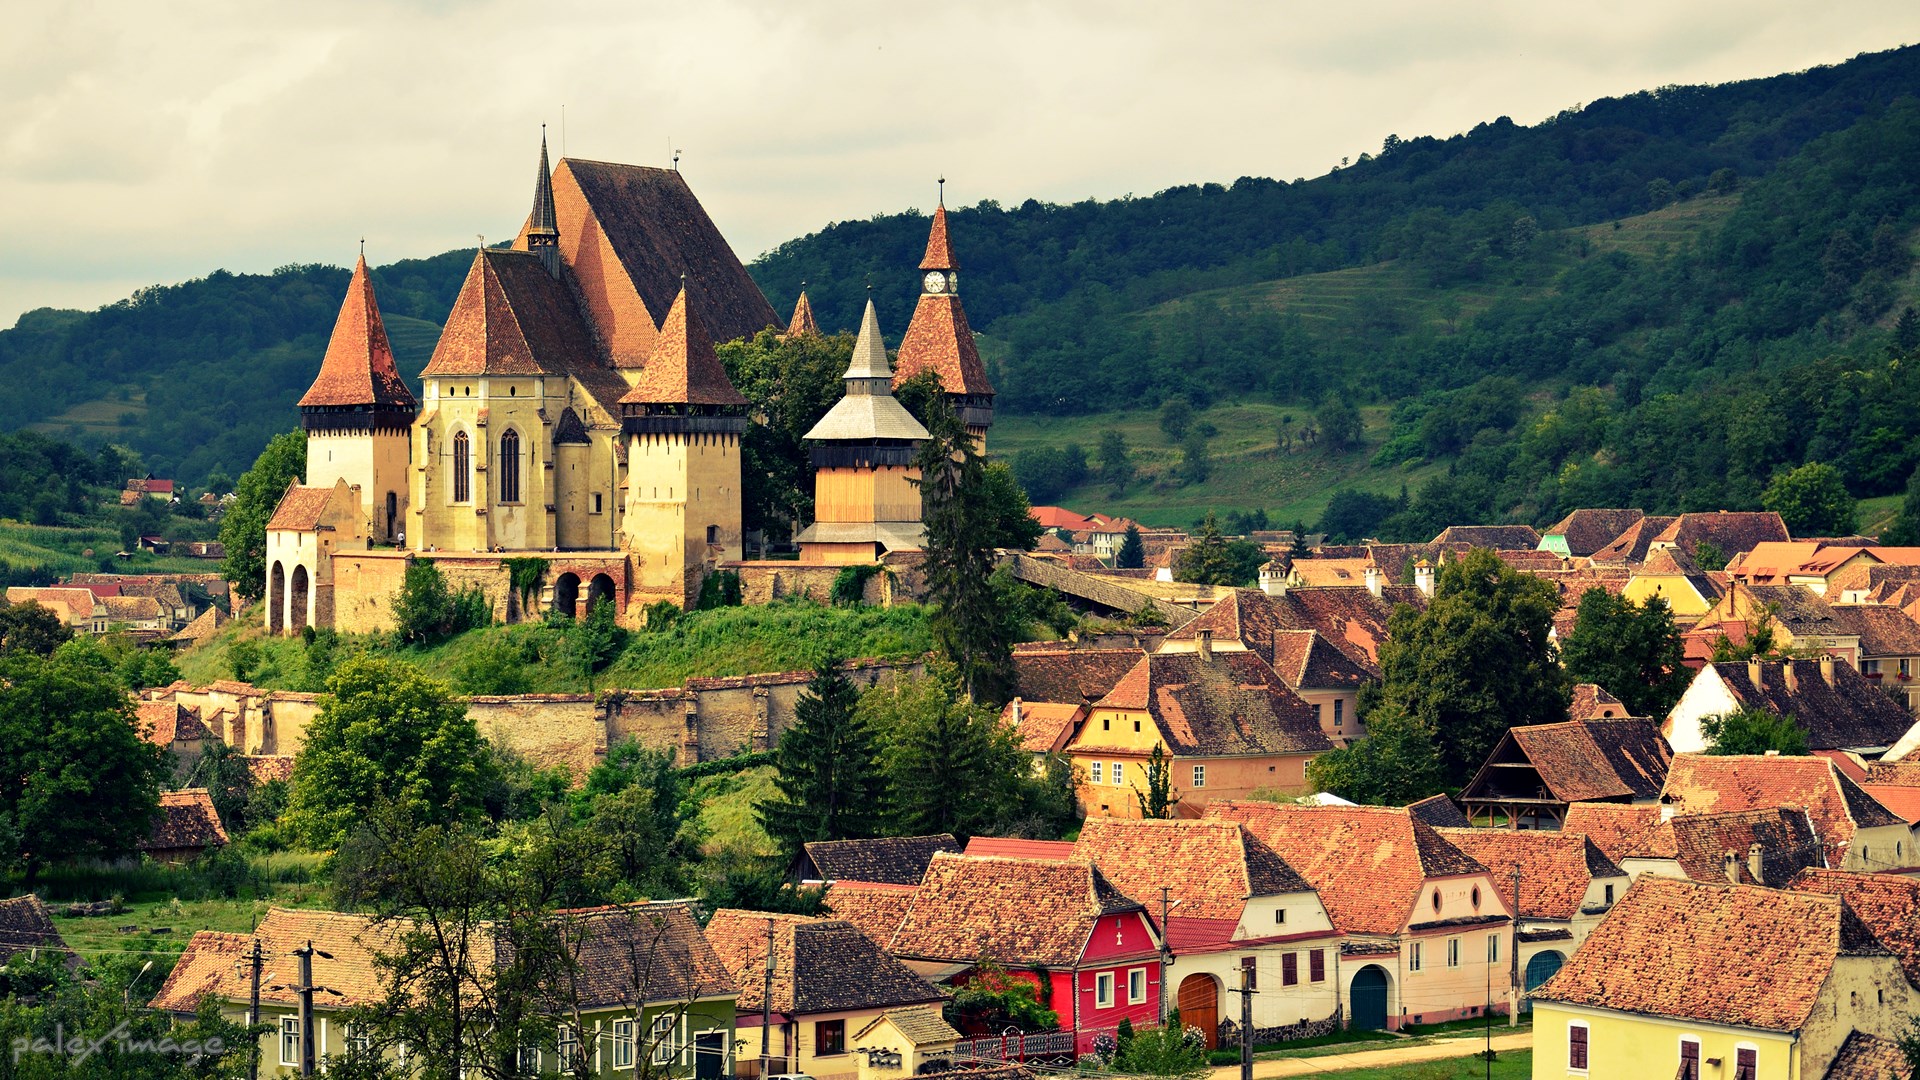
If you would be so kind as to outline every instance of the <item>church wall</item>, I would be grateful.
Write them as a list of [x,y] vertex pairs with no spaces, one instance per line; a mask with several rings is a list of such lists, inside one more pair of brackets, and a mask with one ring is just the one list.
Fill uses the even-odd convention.
[[[873,545],[843,545],[856,551],[843,562],[744,561],[725,563],[724,568],[737,572],[741,577],[742,603],[760,606],[785,597],[805,596],[822,603],[830,602],[833,581],[847,564],[873,564]],[[877,606],[889,606],[898,602],[914,602],[924,594],[923,554],[916,552],[899,552],[883,556],[879,561],[886,571],[870,577],[864,587],[863,602]],[[837,545],[807,545],[829,547]]]
[[635,601],[640,607],[664,598],[684,606],[698,589],[706,571],[710,549],[718,547],[715,562],[742,554],[739,443],[734,435],[636,435],[628,438],[625,548],[633,555]]
[[392,604],[404,582],[407,553],[387,549],[364,552],[335,552],[332,558],[334,606],[333,627],[344,633],[378,633],[394,629]]
[[467,699],[467,711],[482,736],[510,747],[540,767],[564,766],[577,777],[583,777],[606,753],[606,731],[593,695],[548,695],[484,696]]
[[[590,445],[570,442],[556,447],[550,462],[552,466],[550,488],[555,494],[556,545],[562,548],[580,548],[588,546],[588,512],[591,506],[591,493],[588,488],[592,455]],[[603,495],[603,518],[606,499]]]
[[307,433],[307,487],[331,487],[340,478],[362,490],[362,527],[376,543],[391,543],[387,526],[386,495],[393,492],[398,513],[394,529],[405,529],[408,520],[411,437],[407,431],[336,431],[318,430]]

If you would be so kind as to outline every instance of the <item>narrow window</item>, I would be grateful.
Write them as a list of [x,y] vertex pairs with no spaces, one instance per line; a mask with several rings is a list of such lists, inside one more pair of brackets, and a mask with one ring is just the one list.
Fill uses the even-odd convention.
[[556,1043],[558,1063],[562,1072],[577,1069],[580,1052],[579,1030],[565,1023],[558,1025]]
[[1096,974],[1095,981],[1095,1004],[1097,1008],[1110,1008],[1114,1004],[1115,978],[1110,971]]
[[280,1065],[297,1066],[301,1065],[300,1054],[301,1047],[300,1038],[300,1025],[298,1017],[282,1017],[280,1028]]
[[1111,717],[1103,717],[1102,721],[1103,725],[1103,730],[1111,730]]
[[1757,1047],[1752,1047],[1743,1046],[1736,1049],[1736,1067],[1733,1080],[1757,1080]]
[[1146,1003],[1148,986],[1147,979],[1147,972],[1145,968],[1135,968],[1130,970],[1128,974],[1129,984],[1129,1004],[1137,1005]]
[[603,512],[602,493],[597,492],[593,494],[592,507],[592,513],[599,514]]
[[1343,723],[1344,703],[1344,699],[1335,699],[1333,702],[1333,721],[1336,728],[1341,727]]
[[453,441],[453,502],[464,503],[471,499],[470,455],[469,439],[465,431],[456,432]]
[[1288,952],[1282,955],[1282,986],[1296,986],[1298,982],[1298,953]]
[[1680,1043],[1680,1055],[1679,1070],[1676,1080],[1699,1080],[1700,1072],[1700,1043],[1692,1039],[1682,1039]]
[[1316,949],[1309,952],[1309,978],[1312,983],[1319,983],[1325,981],[1325,949]]
[[1446,966],[1450,968],[1456,968],[1460,966],[1460,939],[1456,937],[1447,939],[1447,952]]
[[1412,942],[1410,948],[1408,962],[1408,969],[1411,973],[1420,971],[1422,966],[1422,942]]
[[1141,721],[1137,719],[1133,721],[1133,729],[1135,733],[1139,733],[1141,730]]
[[1568,1068],[1583,1071],[1589,1069],[1588,1036],[1588,1026],[1583,1023],[1570,1023],[1568,1031]]
[[675,1055],[675,1049],[673,1035],[677,1018],[671,1013],[663,1013],[655,1017],[652,1023],[651,1036],[653,1043],[653,1063],[658,1064],[665,1064]]
[[1286,910],[1282,908],[1275,911],[1275,919],[1276,925],[1284,925],[1286,921]]
[[1194,765],[1192,768],[1192,787],[1197,788],[1205,787],[1206,782],[1206,765]]
[[499,482],[500,500],[505,503],[516,503],[521,501],[520,482],[520,439],[516,431],[509,429],[500,440]]
[[1608,907],[1612,906],[1614,899],[1614,885],[1610,883],[1603,886],[1603,903]]
[[706,527],[706,542],[710,545],[715,545],[719,543],[719,529],[717,525],[710,525]]
[[391,491],[386,494],[386,533],[389,540],[393,539],[399,526],[397,508],[397,493]]
[[1104,763],[1099,761],[1093,761],[1090,765],[1090,779],[1093,784],[1100,784],[1104,782],[1103,777]]
[[1490,934],[1487,939],[1487,963],[1498,963],[1499,957],[1500,936],[1496,934]]
[[815,1026],[815,1052],[817,1056],[839,1055],[845,1053],[845,1019],[817,1022]]
[[1111,765],[1111,775],[1112,783],[1116,786],[1124,786],[1124,762],[1113,762]]
[[614,1020],[612,1027],[612,1063],[614,1068],[631,1068],[634,1062],[634,1029],[633,1020]]
[[1257,962],[1254,956],[1241,957],[1240,965],[1243,975],[1243,984],[1244,988],[1257,991],[1258,987],[1257,970]]

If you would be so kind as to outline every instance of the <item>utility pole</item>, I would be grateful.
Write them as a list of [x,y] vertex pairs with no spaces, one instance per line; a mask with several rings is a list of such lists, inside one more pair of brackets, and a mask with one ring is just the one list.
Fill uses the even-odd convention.
[[[313,1035],[313,994],[318,991],[339,996],[340,992],[331,988],[314,986],[312,975],[312,960],[315,955],[331,961],[333,955],[317,949],[309,939],[303,947],[291,951],[299,960],[298,983],[294,985],[275,985],[267,988],[276,991],[292,990],[298,997],[298,1019],[300,1035],[300,1060],[298,1076],[311,1077],[315,1070],[315,1047]],[[257,1015],[257,995],[255,996],[255,1010]]]
[[250,967],[250,995],[247,1022],[250,1032],[250,1049],[247,1074],[248,1080],[257,1080],[259,1064],[259,1033],[255,1031],[260,1021],[260,997],[262,976],[263,954],[259,939],[255,937],[252,942],[248,959]]
[[1255,970],[1251,962],[1243,962],[1241,970],[1241,987],[1229,992],[1241,995],[1241,1022],[1240,1027],[1241,1047],[1240,1080],[1252,1080],[1253,1062],[1253,1020],[1252,997],[1256,992],[1254,988],[1254,978]]
[[1517,865],[1512,872],[1513,882],[1512,931],[1512,946],[1510,952],[1510,1026],[1517,1026],[1519,1009],[1523,992],[1519,967],[1520,893],[1521,870]]
[[[1170,946],[1168,942],[1167,920],[1170,908],[1170,887],[1161,886],[1160,924],[1159,928],[1161,939],[1159,951],[1159,972],[1160,1006],[1161,1018],[1164,1023],[1169,1010],[1167,998],[1168,967],[1170,962]],[[1173,1011],[1177,1014],[1178,1003],[1176,990],[1176,999],[1172,1006]]]
[[760,1059],[760,1080],[764,1080],[770,1073],[771,992],[775,965],[775,920],[769,917],[766,921],[767,927],[767,947],[763,979],[762,1044]]

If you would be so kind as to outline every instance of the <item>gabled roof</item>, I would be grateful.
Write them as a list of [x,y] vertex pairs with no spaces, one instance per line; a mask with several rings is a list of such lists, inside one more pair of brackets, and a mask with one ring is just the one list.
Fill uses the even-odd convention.
[[1182,820],[1131,820],[1091,817],[1086,820],[1073,848],[1075,857],[1094,862],[1121,892],[1158,901],[1163,887],[1170,888],[1168,900],[1178,902],[1180,918],[1239,921],[1248,898],[1309,892],[1313,888],[1279,856],[1238,822],[1216,819]]
[[889,1009],[853,1034],[856,1042],[861,1041],[881,1023],[888,1022],[916,1047],[957,1042],[962,1035],[944,1020],[941,1009],[922,1006]]
[[1591,557],[1595,563],[1642,562],[1646,558],[1653,539],[1674,523],[1676,517],[1651,515],[1642,518],[1626,528],[1622,533],[1604,547],[1594,552]]
[[570,932],[579,935],[574,951],[579,973],[576,986],[581,1006],[591,1008],[633,1003],[637,994],[641,1001],[684,1001],[698,998],[735,997],[737,985],[683,900],[567,910],[556,914],[571,923]]
[[966,963],[986,955],[1008,966],[1044,965],[1070,968],[1078,963],[1099,917],[1144,909],[1113,886],[1092,863],[1084,860],[1047,860],[976,857],[942,853],[935,856],[907,914],[888,947],[897,956]]
[[1070,531],[1077,531],[1092,527],[1094,519],[1089,516],[1057,506],[1031,506],[1029,514],[1044,529],[1064,529]]
[[1015,698],[1003,711],[1003,720],[1012,725],[1022,748],[1030,753],[1045,754],[1061,750],[1085,715],[1086,704],[1036,702],[1031,704]]
[[1780,515],[1771,511],[1749,512],[1683,513],[1653,538],[1652,543],[1679,546],[1690,553],[1702,542],[1710,544],[1729,559],[1768,541],[1788,542],[1791,538]]
[[880,884],[837,880],[826,890],[825,901],[826,910],[831,916],[854,924],[875,941],[883,945],[890,942],[910,908],[917,891],[917,886]]
[[173,851],[223,846],[228,843],[228,835],[216,811],[207,788],[195,788],[160,793],[159,810],[147,837],[138,844],[141,851]]
[[1821,841],[1827,846],[1826,861],[1833,866],[1842,863],[1858,828],[1905,824],[1823,757],[1757,756],[1723,756],[1680,753],[1673,758],[1661,798],[1677,815],[1786,807],[1806,810]]
[[964,854],[968,855],[1059,860],[1075,858],[1075,842],[1005,837],[974,836],[969,838]]
[[1628,529],[1645,517],[1643,511],[1636,509],[1577,509],[1546,530],[1546,536],[1559,536],[1564,539],[1570,556],[1587,557],[1601,550],[1618,538]]
[[690,302],[688,289],[682,287],[662,323],[653,350],[632,389],[619,399],[622,404],[694,404],[724,406],[744,406],[748,400],[732,385],[715,351],[714,340]]
[[1581,683],[1573,686],[1568,718],[1574,721],[1603,718],[1622,717],[1626,715],[1624,704],[1616,697],[1597,684]]
[[171,700],[139,702],[136,707],[137,720],[147,741],[162,747],[170,747],[177,741],[192,741],[205,739],[209,734],[197,712]]
[[1228,800],[1210,803],[1205,817],[1243,823],[1315,887],[1336,928],[1346,933],[1393,934],[1405,928],[1426,879],[1482,873],[1487,869],[1404,808],[1349,806],[1308,806]]
[[[1891,746],[1915,724],[1912,715],[1845,662],[1822,663],[1806,660],[1723,662],[1709,665],[1735,700],[1743,706],[1760,708],[1794,719],[1807,734],[1809,749],[1818,750]],[[1825,676],[1830,672],[1833,680],[1830,685]]]
[[1035,649],[1015,649],[1013,656],[1017,695],[1026,701],[1078,704],[1103,698],[1146,654],[1138,647],[1081,649],[1063,646]]
[[1798,872],[1785,887],[1795,891],[1839,896],[1874,934],[1878,941],[1894,953],[1910,981],[1920,980],[1920,880],[1901,874],[1869,874],[1813,867]]
[[213,637],[219,629],[229,621],[229,617],[221,608],[210,606],[169,639],[173,641],[188,642],[199,642]]
[[1570,920],[1578,914],[1590,882],[1596,878],[1626,878],[1626,874],[1586,836],[1562,831],[1522,830],[1499,828],[1442,828],[1439,834],[1490,871],[1495,881],[1502,884],[1504,897],[1510,897],[1514,872],[1519,871],[1519,915],[1525,918]]
[[296,483],[288,487],[266,527],[268,531],[291,531],[308,532],[320,527],[334,491],[333,487],[306,487]]
[[1905,1054],[1898,1041],[1853,1030],[1848,1035],[1831,1065],[1823,1075],[1822,1080],[1886,1080],[1897,1077],[1909,1067]]
[[[738,995],[735,1008],[743,1012],[758,1010],[769,1000],[773,1012],[791,1015],[888,1008],[943,1000],[944,994],[889,955],[850,922],[736,909],[715,910],[704,932],[730,974]],[[773,964],[770,999],[767,994],[768,923],[773,928]]]
[[[1765,541],[1728,562],[1727,569],[1736,580],[1744,580],[1755,584],[1786,585],[1792,577],[1826,577],[1843,564],[1861,556],[1865,549],[1854,546],[1838,546],[1815,541]],[[1866,562],[1878,562],[1877,556],[1870,556]]]
[[787,335],[792,336],[820,336],[820,330],[807,294],[803,289],[798,298],[787,328]]
[[412,411],[418,403],[397,370],[375,297],[363,253],[356,264],[317,377],[298,404],[302,407],[362,407]]
[[[1781,888],[1804,868],[1823,866],[1823,856],[1808,815],[1800,809],[1771,808],[1745,811],[1675,816],[1669,824],[1672,830],[1677,861],[1688,878],[1704,882],[1727,882],[1728,854],[1738,883]],[[1755,879],[1749,859],[1755,844],[1760,848],[1761,862],[1759,878]]]
[[1193,651],[1204,631],[1209,632],[1215,649],[1234,642],[1267,661],[1289,687],[1353,689],[1373,679],[1369,669],[1323,636],[1319,628],[1297,626],[1306,620],[1259,589],[1232,589],[1197,617],[1165,636],[1164,651]]
[[253,941],[252,935],[199,930],[194,935],[148,1007],[176,1013],[195,1013],[206,994],[213,993],[218,997],[241,967]]
[[1790,1033],[1803,1028],[1840,954],[1885,953],[1839,898],[1745,886],[1702,884],[1642,874],[1554,977],[1533,993],[1535,999],[1603,1009]]
[[1413,802],[1406,807],[1416,819],[1436,828],[1451,827],[1468,827],[1472,824],[1456,803],[1445,794],[1438,794]]
[[1466,544],[1475,548],[1487,548],[1495,550],[1528,551],[1537,549],[1541,538],[1539,533],[1529,525],[1456,525],[1445,528],[1432,542],[1439,545]]
[[1516,752],[1537,774],[1541,785],[1554,801],[1569,803],[1609,799],[1650,800],[1659,794],[1672,753],[1655,722],[1644,717],[1573,721],[1510,728],[1461,796],[1468,801],[1497,798],[1500,793]]
[[[1169,752],[1179,756],[1316,752],[1333,748],[1318,722],[1317,711],[1292,692],[1264,660],[1250,652],[1176,653],[1162,651],[1144,655],[1094,708],[1144,710],[1153,718]],[[1104,747],[1090,725],[1075,739],[1074,748]]]
[[1661,825],[1661,811],[1658,805],[1617,803],[1579,802],[1570,805],[1561,828],[1562,833],[1587,835],[1608,858],[1617,862],[1641,845],[1646,836]]
[[1403,603],[1423,610],[1428,599],[1415,588],[1386,587],[1381,597],[1374,596],[1363,586],[1290,590],[1284,597],[1273,597],[1279,625],[1289,629],[1314,629],[1373,677],[1378,678],[1378,652],[1388,635],[1388,622],[1396,607]]
[[1920,623],[1899,608],[1880,604],[1832,604],[1830,608],[1841,633],[1859,637],[1862,656],[1867,658],[1920,656]]
[[48,908],[38,896],[28,894],[0,901],[0,965],[8,962],[16,955],[38,949],[68,954],[70,966],[78,966],[78,957],[73,955],[54,925]]
[[919,885],[929,862],[936,853],[961,851],[960,845],[954,835],[943,833],[934,835],[813,842],[804,845],[806,855],[820,880],[865,882],[902,885]]

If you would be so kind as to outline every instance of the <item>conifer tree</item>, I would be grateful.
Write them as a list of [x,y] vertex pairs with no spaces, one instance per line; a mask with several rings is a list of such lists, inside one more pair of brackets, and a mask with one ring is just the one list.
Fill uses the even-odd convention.
[[793,856],[808,842],[878,836],[884,823],[885,780],[879,765],[877,741],[870,725],[855,711],[860,695],[835,656],[822,659],[795,705],[795,725],[781,737],[776,756],[778,798],[758,802],[754,808],[768,834]]
[[928,405],[926,421],[929,437],[915,457],[923,503],[926,555],[923,566],[932,613],[929,624],[937,647],[954,664],[962,691],[972,700],[994,703],[1002,701],[1012,686],[1011,640],[1004,634],[991,581],[994,565],[993,540],[1000,532],[989,497],[985,463],[953,408],[944,397],[935,397]]
[[1123,569],[1137,569],[1144,567],[1144,548],[1138,527],[1134,525],[1129,525],[1122,543],[1116,554],[1116,567]]

